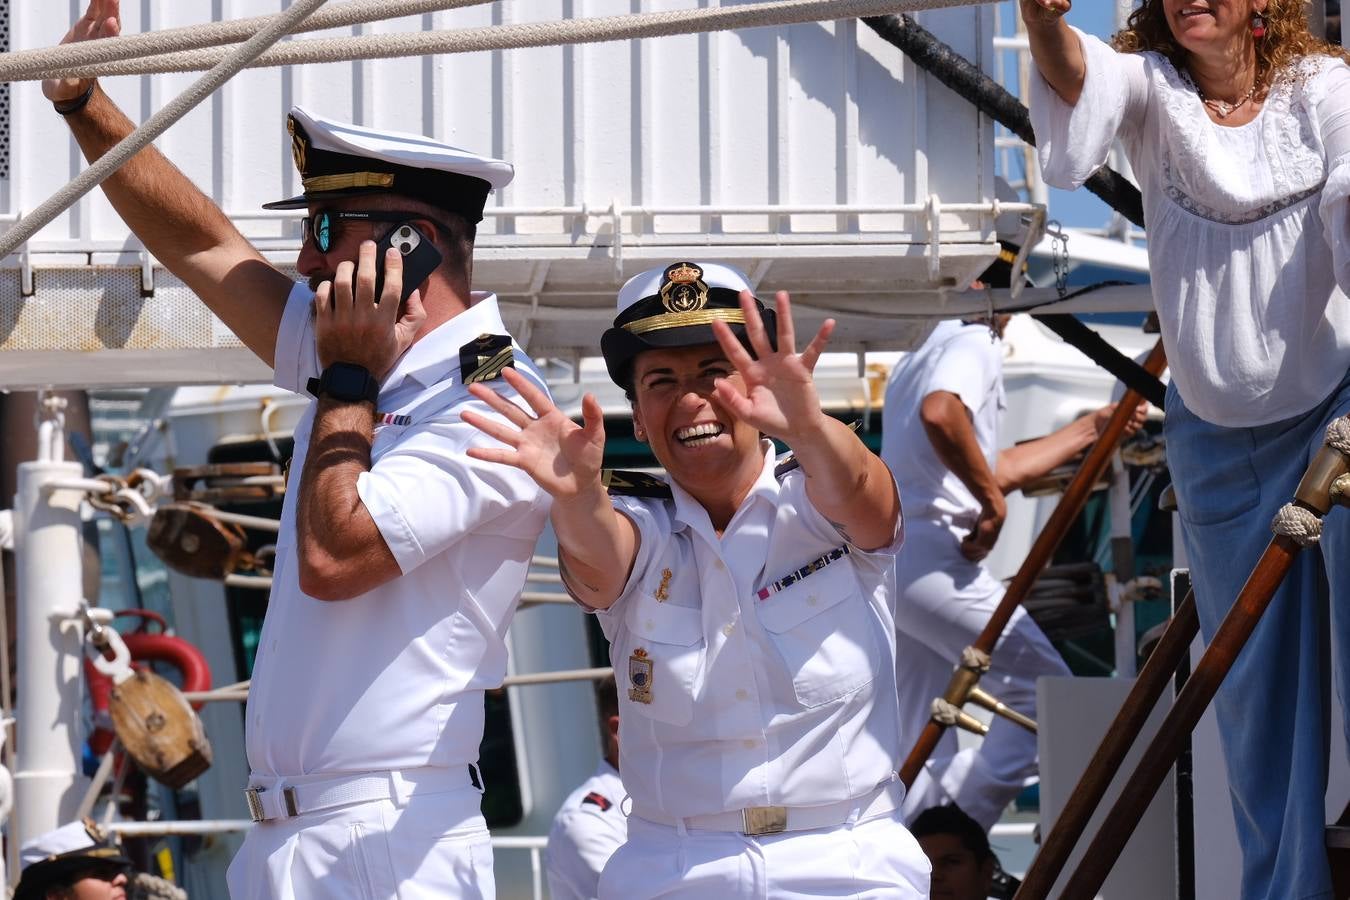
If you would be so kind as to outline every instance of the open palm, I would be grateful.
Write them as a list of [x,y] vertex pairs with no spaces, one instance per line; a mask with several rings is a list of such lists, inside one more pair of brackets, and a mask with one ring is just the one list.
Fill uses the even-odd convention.
[[602,410],[594,396],[587,393],[582,402],[583,426],[578,426],[557,408],[545,392],[510,367],[502,371],[504,378],[527,402],[536,415],[531,415],[482,384],[470,385],[470,392],[505,417],[509,425],[470,411],[461,414],[464,421],[511,448],[469,448],[467,452],[473,458],[512,466],[526,472],[544,490],[555,498],[564,499],[576,496],[599,485],[605,445]]
[[755,354],[753,359],[727,325],[719,319],[712,324],[720,347],[745,382],[744,394],[730,381],[720,380],[716,387],[718,400],[734,415],[768,435],[791,444],[794,435],[811,430],[823,415],[813,379],[814,367],[834,328],[834,319],[826,320],[809,345],[799,354],[795,348],[795,337],[788,292],[781,291],[776,294],[777,324],[777,350],[770,342],[753,295],[744,290],[740,296],[747,336]]

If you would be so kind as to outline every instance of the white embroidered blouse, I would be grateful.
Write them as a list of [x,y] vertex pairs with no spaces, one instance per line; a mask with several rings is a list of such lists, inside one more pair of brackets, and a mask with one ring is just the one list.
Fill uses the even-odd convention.
[[1143,193],[1153,294],[1173,379],[1189,409],[1209,422],[1230,427],[1254,426],[1286,419],[1317,406],[1350,371],[1350,153],[1350,66],[1331,57],[1307,57],[1290,76],[1277,80],[1258,116],[1248,124],[1231,128],[1211,122],[1196,92],[1165,57],[1155,53],[1118,54],[1100,40],[1079,32],[1088,72],[1080,102],[1070,108],[1038,74],[1033,80],[1031,109],[1045,181],[1064,188],[1077,188],[1105,161],[1116,137],[1121,140]]

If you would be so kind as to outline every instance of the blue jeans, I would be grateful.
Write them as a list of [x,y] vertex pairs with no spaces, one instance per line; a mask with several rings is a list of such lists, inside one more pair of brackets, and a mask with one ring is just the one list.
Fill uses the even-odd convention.
[[[1345,510],[1335,509],[1326,517],[1321,545],[1301,552],[1216,697],[1216,706],[1243,863],[1243,900],[1285,900],[1332,897],[1324,838],[1329,729],[1330,643],[1335,640],[1341,660],[1350,648],[1350,524]],[[1165,430],[1168,460],[1175,486],[1204,640],[1211,639],[1271,537],[1269,525],[1277,510],[1291,499],[1308,463],[1322,445],[1326,423],[1350,410],[1349,377],[1320,406],[1301,416],[1254,428],[1226,428],[1206,422],[1187,410],[1175,388],[1168,386]],[[1349,666],[1342,665],[1335,684],[1342,704],[1350,698]]]

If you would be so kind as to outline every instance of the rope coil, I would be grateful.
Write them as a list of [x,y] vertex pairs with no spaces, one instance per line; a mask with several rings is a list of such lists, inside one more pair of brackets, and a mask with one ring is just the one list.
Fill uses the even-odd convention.
[[1320,539],[1322,531],[1322,519],[1314,512],[1302,506],[1289,502],[1279,510],[1271,524],[1272,531],[1277,535],[1291,539],[1301,547],[1306,548],[1317,544]]

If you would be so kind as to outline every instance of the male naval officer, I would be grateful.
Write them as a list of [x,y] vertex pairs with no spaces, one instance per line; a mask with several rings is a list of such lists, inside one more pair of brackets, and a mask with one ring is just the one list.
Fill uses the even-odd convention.
[[[524,473],[470,459],[465,448],[493,443],[458,418],[464,408],[497,418],[499,413],[468,395],[466,383],[494,379],[506,365],[542,386],[532,364],[506,333],[493,295],[469,292],[474,233],[489,193],[511,181],[512,166],[418,136],[378,132],[320,118],[296,108],[287,119],[304,193],[268,207],[308,210],[297,268],[310,284],[297,284],[267,263],[210,201],[153,148],[142,151],[103,185],[110,201],[149,250],[198,294],[252,351],[274,367],[277,386],[316,395],[295,431],[294,464],[282,514],[272,593],[258,648],[246,719],[251,831],[228,873],[234,898],[490,898],[495,896],[489,840],[472,774],[484,728],[483,690],[501,685],[506,659],[504,640],[547,509],[547,498]],[[93,80],[58,80],[43,85],[88,157],[95,159],[130,132],[133,126]],[[116,0],[94,0],[66,41],[114,35],[119,31]],[[396,247],[377,260],[375,242],[393,233],[409,252],[407,264]],[[416,269],[417,290],[403,298],[402,275]],[[384,263],[383,291],[375,289],[379,261]]]
[[596,695],[604,753],[594,774],[584,782],[564,801],[551,826],[545,858],[550,900],[595,900],[598,896],[599,877],[609,858],[627,839],[627,818],[621,803],[627,795],[619,774],[619,714],[616,678],[612,674],[596,684]]
[[[1114,406],[1083,416],[1049,435],[999,451],[998,423],[1004,405],[1003,368],[1005,315],[992,320],[942,321],[924,344],[894,366],[887,386],[881,456],[891,468],[906,500],[907,546],[897,558],[897,679],[900,686],[902,754],[913,746],[928,719],[931,701],[944,692],[955,663],[984,627],[1003,598],[1005,587],[980,563],[996,542],[1006,513],[1004,495],[1051,471],[1094,443]],[[955,802],[987,831],[1024,786],[1034,781],[1038,771],[1036,736],[998,716],[980,746],[956,751],[956,734],[949,730],[939,751],[915,780],[903,804],[906,822],[926,807]],[[1036,678],[1071,674],[1052,644],[1024,610],[1018,607],[1001,636],[984,684],[1008,706],[1034,718]],[[1140,405],[1130,425],[1130,434],[1142,425],[1147,408]]]

